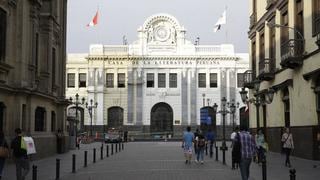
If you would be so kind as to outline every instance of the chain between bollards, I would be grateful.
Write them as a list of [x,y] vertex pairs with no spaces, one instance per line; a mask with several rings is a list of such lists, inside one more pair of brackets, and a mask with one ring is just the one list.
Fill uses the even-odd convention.
[[289,173],[290,171],[290,180],[295,180],[296,178],[296,170],[294,169],[290,169]]
[[56,180],[59,180],[60,178],[60,159],[57,158],[56,161]]
[[216,161],[218,161],[218,146],[215,146],[216,152]]
[[38,166],[34,165],[32,167],[32,180],[37,180],[37,167]]
[[72,173],[75,173],[76,171],[76,156],[74,153],[72,156]]

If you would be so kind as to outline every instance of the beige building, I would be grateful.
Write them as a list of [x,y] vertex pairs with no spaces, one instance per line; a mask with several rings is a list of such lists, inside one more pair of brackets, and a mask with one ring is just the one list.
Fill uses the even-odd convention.
[[[281,144],[280,140],[282,132],[282,128],[286,126],[291,128],[295,145],[294,155],[309,159],[320,159],[320,134],[320,72],[320,0],[269,0],[265,1],[257,0],[250,0],[250,27],[249,34],[250,64],[251,70],[245,73],[245,86],[251,88],[250,124],[251,128],[261,127],[266,128],[266,136],[272,151],[280,151]],[[266,94],[271,88],[275,91],[272,103],[268,100]],[[258,79],[259,84],[259,88],[253,88]]]
[[60,0],[1,0],[0,3],[0,130],[3,130],[9,141],[14,135],[14,129],[20,127],[28,135],[34,136],[37,152],[37,157],[47,156],[56,152],[56,138],[55,134],[58,129],[65,130],[65,116],[66,112],[65,89],[66,41],[66,14],[67,0]]

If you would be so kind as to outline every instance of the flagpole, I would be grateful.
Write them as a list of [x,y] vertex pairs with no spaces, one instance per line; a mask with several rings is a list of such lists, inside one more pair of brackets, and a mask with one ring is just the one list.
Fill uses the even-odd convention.
[[[225,36],[226,40],[225,38],[226,43],[228,43],[228,26],[227,28],[228,24],[229,23],[227,23],[225,25],[226,27]],[[226,22],[227,22],[228,22],[227,13],[227,5],[225,8],[226,18]]]

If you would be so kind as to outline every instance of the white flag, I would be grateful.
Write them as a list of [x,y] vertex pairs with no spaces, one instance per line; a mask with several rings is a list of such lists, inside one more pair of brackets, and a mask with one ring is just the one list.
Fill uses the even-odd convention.
[[214,27],[214,32],[217,32],[219,29],[220,31],[221,25],[226,24],[226,10],[224,10],[224,11],[220,17],[219,18]]

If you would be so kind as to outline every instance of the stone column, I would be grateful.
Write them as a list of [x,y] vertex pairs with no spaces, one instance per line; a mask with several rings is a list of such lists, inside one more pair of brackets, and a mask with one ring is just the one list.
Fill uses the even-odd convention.
[[99,103],[98,104],[96,111],[96,125],[104,125],[103,111],[104,107],[104,70],[103,68],[99,68],[96,72],[97,82],[95,94],[96,94],[96,98],[95,102]]

